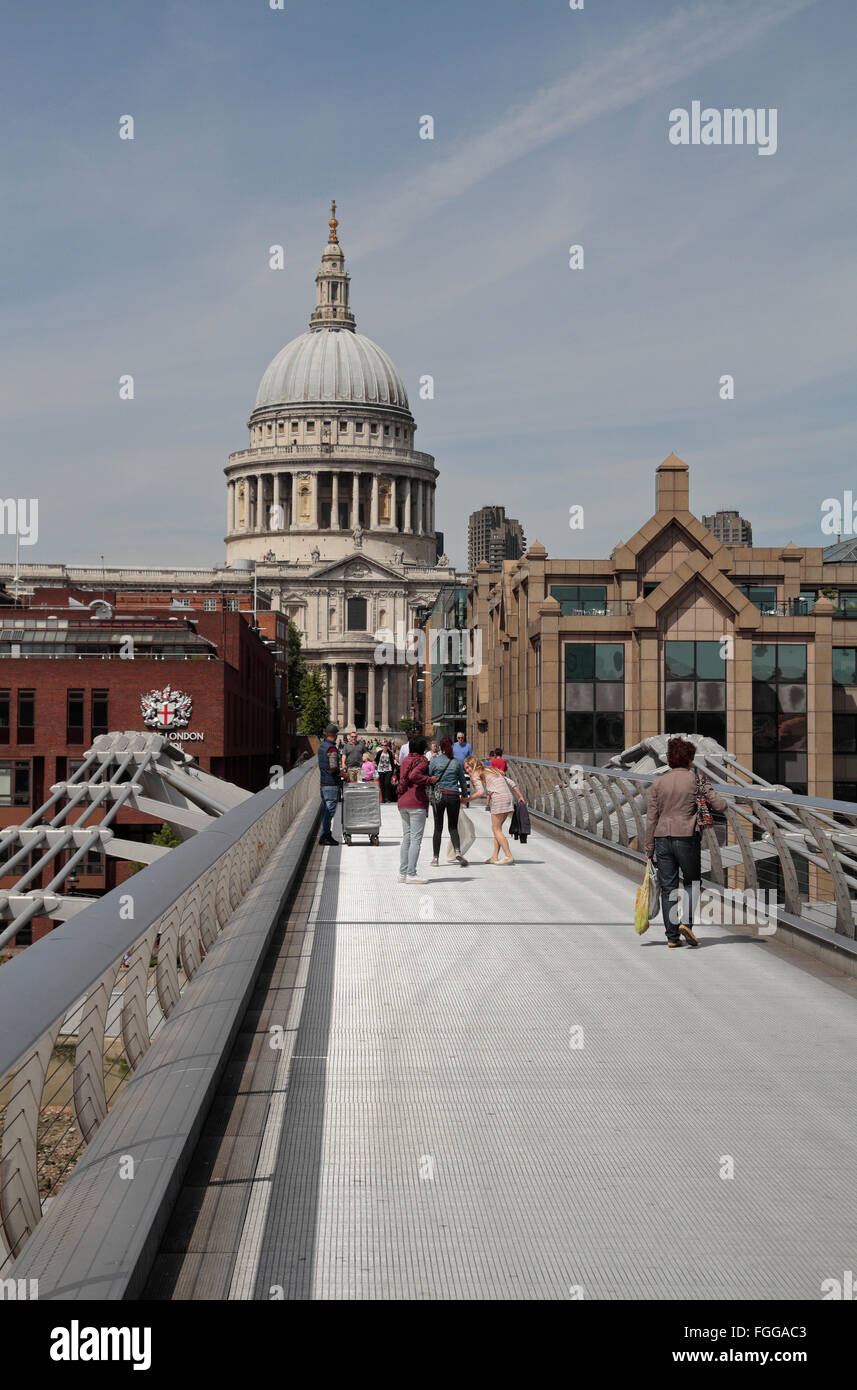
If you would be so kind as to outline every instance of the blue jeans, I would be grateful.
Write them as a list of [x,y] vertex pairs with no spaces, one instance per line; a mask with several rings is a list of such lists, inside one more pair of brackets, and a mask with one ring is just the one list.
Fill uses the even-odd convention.
[[413,809],[399,809],[402,825],[402,838],[400,850],[400,873],[411,877],[416,875],[418,859],[427,818],[427,811],[421,808]]
[[[701,841],[699,834],[686,837],[656,837],[654,843],[655,859],[659,877],[663,918],[666,934],[669,940],[679,940],[679,924],[692,926],[699,899],[701,883]],[[683,888],[679,889],[679,870],[682,876]],[[688,887],[690,891],[690,904],[688,905]]]
[[335,786],[321,786],[322,808],[322,821],[321,834],[322,838],[331,835],[331,825],[334,818],[339,797],[339,789]]

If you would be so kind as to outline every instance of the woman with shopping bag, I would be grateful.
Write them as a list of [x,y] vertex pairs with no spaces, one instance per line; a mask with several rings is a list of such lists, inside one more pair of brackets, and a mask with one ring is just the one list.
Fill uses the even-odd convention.
[[[701,828],[712,823],[711,810],[722,812],[727,804],[723,797],[714,792],[707,777],[692,766],[696,751],[692,743],[678,736],[668,740],[667,759],[670,771],[654,780],[650,788],[647,812],[646,837],[646,854],[649,861],[654,857],[660,882],[661,900],[666,935],[669,947],[680,947],[686,941],[695,946],[699,944],[692,928],[698,902],[701,882]],[[678,888],[681,873],[682,889]]]

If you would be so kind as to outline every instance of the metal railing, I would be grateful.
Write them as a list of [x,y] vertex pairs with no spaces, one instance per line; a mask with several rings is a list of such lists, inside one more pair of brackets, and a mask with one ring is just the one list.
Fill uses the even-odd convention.
[[[313,760],[282,777],[281,786],[266,788],[213,818],[218,808],[206,791],[216,779],[206,777],[198,801],[207,807],[198,833],[161,857],[0,968],[0,1273],[20,1252],[41,1218],[47,1200],[54,1196],[192,981],[205,956],[298,816],[313,816],[318,793],[318,768]],[[108,792],[118,806],[129,788],[139,798],[140,773],[129,783],[112,778]],[[186,826],[190,813],[179,804],[172,810]],[[50,912],[55,903],[45,900],[41,909]],[[182,790],[181,774],[175,775],[176,790]],[[77,855],[89,845],[82,836]]]
[[[696,764],[707,774],[713,787],[728,803],[720,822],[702,832],[702,877],[719,889],[755,893],[770,891],[782,896],[783,913],[817,931],[853,942],[857,937],[857,803],[799,795],[764,782],[713,741],[685,735],[698,745]],[[586,766],[509,756],[509,768],[535,814],[579,836],[598,839],[643,862],[645,841],[645,821],[649,789],[665,762],[666,735],[656,737],[601,766]]]

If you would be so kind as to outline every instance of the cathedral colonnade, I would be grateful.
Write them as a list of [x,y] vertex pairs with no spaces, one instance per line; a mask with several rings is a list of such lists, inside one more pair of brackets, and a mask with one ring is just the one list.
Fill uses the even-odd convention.
[[327,673],[327,695],[331,718],[342,729],[355,728],[373,732],[390,730],[390,705],[400,708],[408,708],[407,690],[410,674],[403,668],[384,664],[378,665],[372,660],[327,657],[324,662]]
[[380,473],[373,470],[296,468],[289,470],[267,468],[247,471],[228,480],[227,534],[262,534],[297,531],[347,531],[359,526],[368,531],[386,530],[425,537],[435,534],[434,481],[401,472]]

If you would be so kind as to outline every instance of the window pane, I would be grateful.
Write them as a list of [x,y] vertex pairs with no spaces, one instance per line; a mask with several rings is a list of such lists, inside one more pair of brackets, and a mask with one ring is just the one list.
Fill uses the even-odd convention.
[[582,747],[592,749],[593,745],[593,715],[589,713],[566,713],[566,746],[580,748]]
[[753,644],[752,651],[752,670],[753,680],[759,680],[768,681],[774,678],[776,659],[776,644]]
[[624,747],[624,716],[614,714],[597,714],[595,718],[595,745],[597,749],[618,751]]
[[665,716],[665,732],[669,734],[684,734],[693,731],[693,726],[694,714],[680,711],[666,711]]
[[763,612],[774,610],[777,600],[777,591],[775,586],[750,586],[747,595],[750,601]]
[[767,750],[772,750],[776,748],[777,738],[777,720],[773,714],[763,714],[753,713],[753,737],[754,759],[757,748],[760,752]]
[[853,647],[833,647],[832,652],[832,678],[834,684],[849,685],[857,684],[857,672],[855,668],[857,664],[857,650]]
[[795,750],[807,750],[807,722],[805,714],[786,717],[780,717],[778,726],[780,751]]
[[367,622],[367,601],[362,598],[348,598],[347,603],[347,623],[349,631],[365,631]]
[[686,678],[694,676],[694,643],[689,641],[666,641],[665,646],[665,677]]
[[694,681],[666,681],[665,686],[665,709],[670,710],[681,710],[692,711],[694,706]]
[[696,674],[699,679],[725,681],[726,671],[726,661],[721,655],[721,642],[698,641],[696,645]]
[[594,675],[594,666],[593,643],[579,644],[570,643],[565,645],[565,670],[566,680],[591,680]]
[[777,647],[778,674],[781,679],[794,681],[806,679],[806,646],[802,644],[784,644],[780,643]]
[[726,688],[725,681],[719,680],[704,681],[700,680],[697,684],[697,709],[706,711],[721,710],[725,709],[726,697]]
[[833,715],[833,752],[848,753],[857,752],[857,721],[853,715]]
[[11,765],[7,762],[0,765],[0,804],[6,805],[10,804],[12,777]]
[[776,783],[778,779],[777,757],[776,753],[764,752],[758,752],[754,750],[753,759],[753,771],[767,782]]
[[580,599],[585,611],[603,609],[606,604],[606,586],[580,586]]
[[788,785],[797,789],[798,784],[802,785],[806,783],[807,777],[807,757],[805,753],[794,753],[781,758],[780,767],[780,779]]
[[776,686],[766,682],[754,681],[752,688],[752,707],[754,711],[773,713],[777,707]]
[[726,714],[699,712],[696,717],[696,733],[715,739],[721,745],[726,746]]
[[598,681],[622,681],[624,676],[624,644],[598,643],[595,647],[595,676]]
[[783,683],[776,687],[778,702],[778,707],[782,712],[787,713],[806,711],[807,707],[806,684],[787,684]]
[[624,711],[624,685],[616,682],[602,682],[594,684],[596,709],[602,710]]
[[566,711],[581,711],[593,709],[593,685],[591,681],[566,682]]

